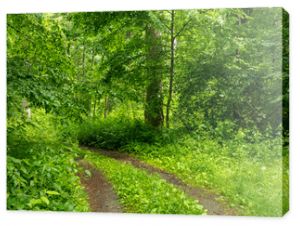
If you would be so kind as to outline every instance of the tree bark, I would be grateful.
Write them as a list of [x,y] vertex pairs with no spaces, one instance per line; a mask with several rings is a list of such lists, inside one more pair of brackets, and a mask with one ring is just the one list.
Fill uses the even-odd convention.
[[104,118],[106,118],[108,114],[110,105],[109,102],[109,95],[106,95],[105,97],[104,106],[105,104],[104,109]]
[[162,84],[162,77],[161,52],[162,48],[161,39],[161,34],[154,29],[152,25],[147,25],[146,30],[146,35],[145,40],[146,38],[147,62],[147,74],[149,79],[146,90],[146,98],[145,103],[144,114],[145,122],[155,128],[161,128],[163,124],[163,107]]
[[94,100],[93,114],[94,118],[96,116],[96,112],[97,100],[97,93],[95,93]]
[[170,52],[171,50],[170,67],[170,71],[169,88],[168,97],[166,109],[166,127],[168,128],[170,127],[169,118],[171,105],[173,89],[174,70],[174,55],[175,51],[174,44],[175,40],[174,31],[174,22],[175,12],[173,9],[171,12],[171,24],[170,29],[171,35]]

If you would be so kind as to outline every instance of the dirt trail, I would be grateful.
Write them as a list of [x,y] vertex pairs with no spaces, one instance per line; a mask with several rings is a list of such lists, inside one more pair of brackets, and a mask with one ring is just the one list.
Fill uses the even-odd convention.
[[78,163],[83,169],[90,171],[91,176],[85,175],[82,173],[79,174],[81,182],[85,187],[88,194],[90,207],[92,212],[122,212],[121,208],[118,202],[117,197],[112,188],[112,187],[101,172],[85,161],[83,160],[79,160]]
[[138,168],[144,169],[150,173],[157,173],[164,179],[168,182],[171,183],[182,190],[187,194],[195,199],[207,210],[209,215],[237,215],[236,211],[228,206],[227,204],[223,202],[218,200],[219,196],[208,191],[200,188],[191,186],[186,184],[181,180],[174,175],[156,167],[154,167],[125,153],[117,152],[119,151],[105,150],[99,149],[91,147],[81,147],[89,150],[100,153],[104,155],[115,159],[120,161],[129,163]]

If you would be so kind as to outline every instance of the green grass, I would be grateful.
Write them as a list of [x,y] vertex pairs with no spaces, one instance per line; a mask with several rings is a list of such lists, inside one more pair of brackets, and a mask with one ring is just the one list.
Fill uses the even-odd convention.
[[85,159],[97,168],[103,171],[108,179],[112,183],[113,187],[117,194],[125,212],[138,213],[149,213],[172,214],[205,214],[206,212],[201,205],[198,204],[197,201],[189,197],[182,191],[162,179],[157,175],[151,175],[144,171],[145,170],[138,169],[129,164],[122,163],[107,157],[87,151],[84,151]]
[[178,130],[163,130],[159,132],[150,131],[141,123],[136,125],[133,121],[122,119],[120,123],[116,123],[115,118],[104,121],[100,120],[96,123],[89,121],[84,123],[79,132],[79,142],[102,148],[117,149],[131,153],[148,163],[163,169],[176,175],[188,184],[208,189],[225,197],[226,201],[242,215],[275,216],[280,216],[287,212],[289,204],[288,197],[288,170],[286,166],[288,162],[288,149],[283,152],[281,134],[276,137],[264,135],[255,130],[240,130],[236,132],[223,127],[211,132],[201,131],[191,134]]
[[[247,144],[237,140],[228,141],[222,145],[211,139],[204,139],[198,140],[188,137],[188,138],[180,140],[173,144],[161,145],[150,145],[138,143],[128,145],[125,149],[148,163],[175,174],[184,181],[189,184],[210,189],[215,192],[224,195],[232,206],[240,210],[239,212],[243,215],[276,216],[281,216],[288,208],[288,201],[287,194],[282,192],[282,187],[287,190],[287,183],[282,184],[282,171],[285,179],[289,177],[287,170],[283,171],[282,165],[281,148],[280,143],[268,141],[259,143]],[[286,162],[288,158],[284,157]]]

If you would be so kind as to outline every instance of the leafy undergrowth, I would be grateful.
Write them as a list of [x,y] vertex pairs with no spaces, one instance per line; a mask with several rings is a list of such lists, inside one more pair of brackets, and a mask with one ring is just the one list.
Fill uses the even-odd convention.
[[105,119],[89,119],[85,121],[76,128],[71,128],[77,130],[76,138],[80,143],[85,145],[90,146],[101,148],[112,149],[117,149],[126,145],[132,142],[154,143],[156,139],[158,130],[156,130],[149,126],[145,125],[142,121],[136,120],[131,120],[127,118],[117,117],[112,117]]
[[158,144],[152,145],[141,143],[133,143],[124,148],[138,157],[147,162],[158,167],[175,174],[184,181],[189,184],[201,187],[209,188],[225,196],[230,202],[232,207],[239,209],[242,215],[277,216],[281,216],[288,208],[288,200],[287,193],[282,194],[282,189],[288,190],[288,172],[286,169],[282,175],[282,163],[286,164],[289,161],[287,157],[281,158],[282,150],[280,141],[276,140],[257,143],[245,143],[241,138],[237,138],[230,141],[223,141],[222,145],[215,140],[209,139],[203,139],[199,140],[189,137],[185,138],[173,144],[161,145]]
[[89,206],[87,200],[87,195],[81,185],[79,177],[77,175],[77,165],[74,160],[76,153],[66,146],[62,141],[60,134],[55,131],[51,115],[46,115],[43,111],[39,111],[34,112],[35,117],[29,121],[22,120],[10,122],[8,130],[7,173],[7,208],[10,210],[44,210],[67,211],[89,211]]
[[119,198],[125,212],[138,213],[149,213],[172,214],[205,214],[206,212],[201,205],[198,204],[196,200],[186,196],[183,191],[180,190],[163,180],[157,175],[150,175],[146,172],[140,169],[138,169],[129,164],[122,163],[104,156],[87,151],[82,152],[86,160],[105,173],[106,176],[112,184]]
[[131,153],[150,164],[163,169],[176,175],[188,184],[201,187],[207,188],[225,197],[227,201],[243,215],[274,216],[280,216],[288,210],[288,171],[287,167],[288,161],[288,149],[283,152],[281,134],[276,137],[268,137],[254,130],[240,130],[235,133],[227,128],[217,128],[213,133],[202,131],[191,134],[178,130],[163,130],[155,133],[143,124],[124,119],[120,120],[116,123],[115,118],[104,121],[89,121],[82,124],[79,130],[78,139],[80,143],[107,149],[117,149]]

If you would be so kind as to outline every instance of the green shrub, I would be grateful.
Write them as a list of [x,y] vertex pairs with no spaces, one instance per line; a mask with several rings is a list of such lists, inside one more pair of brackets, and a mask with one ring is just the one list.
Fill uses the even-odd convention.
[[7,208],[11,210],[45,210],[68,211],[89,211],[87,196],[80,183],[80,179],[77,175],[77,165],[74,160],[77,155],[73,150],[62,143],[61,135],[55,128],[52,116],[39,109],[33,112],[33,117],[30,121],[17,123],[13,123],[9,121],[8,143],[7,160]]
[[87,201],[87,197],[80,183],[77,173],[77,166],[74,160],[74,154],[67,151],[61,147],[57,147],[53,149],[47,146],[43,149],[35,150],[36,147],[32,147],[32,151],[39,153],[31,158],[18,159],[10,156],[7,157],[7,208],[13,210],[19,209],[32,210],[45,210],[68,211],[88,211],[89,209]]
[[155,134],[157,131],[138,120],[132,121],[127,119],[109,118],[104,120],[96,120],[94,119],[90,120],[86,120],[83,124],[79,125],[77,138],[80,144],[102,148],[111,149],[117,149],[122,147],[132,142],[154,143],[157,138]]

